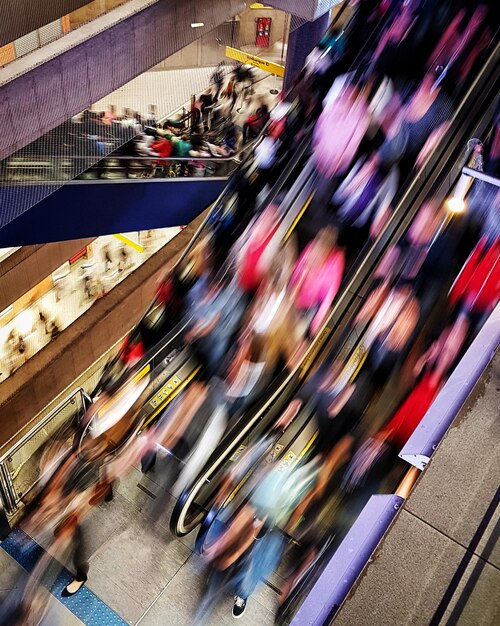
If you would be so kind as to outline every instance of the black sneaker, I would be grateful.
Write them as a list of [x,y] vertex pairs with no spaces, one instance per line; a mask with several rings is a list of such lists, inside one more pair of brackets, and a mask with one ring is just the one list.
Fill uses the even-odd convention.
[[238,596],[235,596],[234,600],[233,611],[232,610],[233,617],[237,619],[242,617],[245,612],[247,603],[247,599],[242,598]]

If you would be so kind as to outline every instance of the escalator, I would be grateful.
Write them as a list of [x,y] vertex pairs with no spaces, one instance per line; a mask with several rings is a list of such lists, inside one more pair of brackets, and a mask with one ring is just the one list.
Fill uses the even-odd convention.
[[[265,474],[261,469],[273,463],[277,473],[301,463],[303,467],[307,465],[311,448],[318,433],[311,421],[311,404],[305,404],[287,429],[283,433],[264,424],[268,417],[263,411],[259,422],[240,443],[236,449],[228,444],[226,452],[231,454],[222,461],[223,471],[216,471],[218,458],[212,456],[213,464],[194,486],[198,491],[193,498],[187,489],[174,511],[171,529],[182,535],[183,526],[202,521],[196,540],[196,549],[201,555],[220,538],[230,520],[241,511]],[[278,624],[287,624],[320,576],[322,571],[348,533],[353,523],[373,493],[379,493],[383,483],[382,493],[408,494],[405,484],[409,465],[398,459],[390,472],[384,464],[373,477],[369,475],[359,492],[345,492],[342,487],[344,465],[334,474],[329,484],[331,490],[325,498],[329,507],[313,508],[310,517],[317,517],[316,525],[323,527],[325,538],[316,546],[317,554],[297,580],[297,586],[279,610]],[[448,153],[448,166],[445,160],[438,176],[431,175],[421,192],[441,204],[450,194],[465,164],[463,149],[468,137],[486,137],[498,111],[498,76],[493,72],[490,76],[492,89],[475,116],[468,116],[468,121],[457,127],[457,136],[463,140],[461,152],[458,145]],[[317,362],[316,376],[323,369],[322,364],[341,358],[349,377],[356,378],[363,358],[363,335],[366,329],[354,324],[352,314],[344,331],[333,335]],[[227,484],[228,471],[247,450],[256,450],[251,467],[240,470],[237,484]],[[343,572],[332,597],[345,598],[349,590]],[[295,545],[300,545],[300,540],[282,529],[278,523],[273,530],[281,532],[293,551]],[[417,213],[410,206],[407,215],[412,217],[391,241],[398,241],[411,225]],[[413,341],[424,333],[424,328],[437,322],[435,315],[423,320]],[[300,614],[298,625],[325,611],[319,606],[317,613],[309,611]],[[440,229],[446,229],[460,218],[452,214],[446,217]],[[326,621],[306,623],[331,623],[340,605],[335,603]],[[286,400],[278,399],[281,408],[293,397],[285,392]],[[352,582],[361,569],[355,569],[357,573],[349,572],[348,578]],[[345,545],[344,560],[346,551],[352,552],[354,543]],[[280,413],[270,406],[268,410],[275,417]],[[220,481],[222,474],[226,475],[224,487]],[[498,56],[492,68],[497,71]],[[321,601],[330,602],[330,598],[321,597]],[[432,334],[432,327],[427,329],[425,333]],[[443,292],[447,292],[447,285],[443,285]],[[217,500],[210,499],[217,492]],[[355,314],[360,310],[361,305],[356,307]],[[281,572],[286,581],[288,575]]]
[[467,139],[480,133],[494,116],[498,82],[498,57],[499,51],[498,46],[490,52],[488,60],[463,99],[457,110],[447,134],[405,191],[390,221],[377,241],[359,256],[363,259],[350,273],[327,321],[298,367],[287,375],[278,388],[273,390],[257,408],[245,416],[243,429],[237,425],[226,436],[191,486],[184,491],[178,501],[171,518],[171,531],[181,536],[191,531],[201,521],[210,509],[221,478],[231,464],[251,442],[268,431],[275,420],[321,355],[343,345],[345,338],[343,334],[352,311],[364,293],[378,263],[390,244],[398,240],[406,230],[425,199],[444,181],[452,181],[456,174],[456,166],[451,164],[457,163]]

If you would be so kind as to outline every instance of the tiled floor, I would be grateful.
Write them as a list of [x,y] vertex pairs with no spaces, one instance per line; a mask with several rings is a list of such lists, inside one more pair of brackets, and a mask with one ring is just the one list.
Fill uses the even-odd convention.
[[[181,539],[172,538],[168,529],[169,518],[174,504],[173,498],[167,494],[163,512],[154,523],[151,508],[156,501],[138,487],[138,482],[154,495],[160,494],[154,473],[150,477],[142,475],[138,469],[134,468],[116,487],[114,500],[95,509],[90,518],[85,523],[89,540],[90,568],[87,588],[130,625],[155,626],[175,624],[175,626],[193,626],[201,622],[195,616],[205,586],[207,571],[201,558],[193,552],[194,534]],[[270,587],[263,585],[249,601],[247,612],[240,623],[270,626],[274,623],[277,595]],[[12,588],[22,569],[11,557],[0,549],[0,595]],[[206,624],[210,626],[232,624],[232,597],[226,596],[221,601]],[[73,614],[66,619],[67,609],[54,598],[50,598],[51,612],[55,621],[45,623],[57,626],[82,624]],[[37,537],[38,544],[47,547],[48,538]]]

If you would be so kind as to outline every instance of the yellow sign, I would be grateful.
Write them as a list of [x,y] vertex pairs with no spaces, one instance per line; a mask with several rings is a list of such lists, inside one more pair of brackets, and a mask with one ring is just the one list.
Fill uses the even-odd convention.
[[256,2],[250,5],[250,9],[271,9],[274,7],[267,6],[262,3]]
[[144,251],[144,247],[139,243],[133,240],[133,239],[126,235],[119,233],[121,234],[115,234],[114,236],[119,240],[133,248],[139,252],[143,252]]
[[283,66],[261,58],[244,52],[240,50],[226,46],[226,57],[254,66],[277,76],[284,77],[285,67]]

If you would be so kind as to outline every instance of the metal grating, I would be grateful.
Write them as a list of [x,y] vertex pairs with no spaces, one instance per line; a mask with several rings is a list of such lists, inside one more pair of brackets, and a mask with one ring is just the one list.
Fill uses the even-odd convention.
[[63,35],[62,24],[60,19],[59,19],[39,28],[38,30],[40,46],[45,45],[57,39]]
[[18,39],[14,43],[16,57],[20,57],[25,55],[31,52],[39,47],[39,42],[38,31],[34,31],[27,34]]

